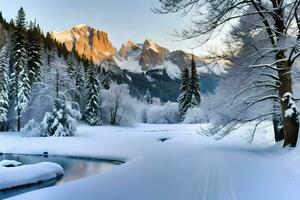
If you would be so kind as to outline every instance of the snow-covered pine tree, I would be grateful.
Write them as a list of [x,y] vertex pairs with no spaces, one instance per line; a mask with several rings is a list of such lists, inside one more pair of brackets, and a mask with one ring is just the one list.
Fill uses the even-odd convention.
[[58,137],[63,136],[72,136],[76,133],[77,127],[77,119],[81,119],[81,115],[79,111],[75,109],[73,109],[71,103],[58,99],[56,99],[54,103],[54,107],[53,112],[47,112],[41,124],[41,135],[44,136],[54,136]]
[[16,26],[15,31],[13,34],[13,43],[14,45],[12,53],[13,55],[13,72],[11,76],[12,80],[11,79],[12,87],[12,97],[15,103],[15,110],[17,113],[16,117],[17,121],[17,130],[20,131],[21,125],[21,117],[24,112],[25,111],[30,98],[30,88],[27,69],[27,63],[26,40],[26,29],[25,12],[22,6],[18,13],[16,20]]
[[85,74],[84,67],[81,61],[80,62],[79,60],[78,65],[75,70],[75,79],[76,93],[75,97],[76,101],[79,105],[82,111],[84,108],[84,100],[85,84]]
[[75,74],[75,80],[76,78],[75,83],[76,87],[77,87],[81,88],[78,90],[83,90],[85,82],[85,74],[84,67],[82,63],[83,62],[78,62],[78,66],[76,67]]
[[74,48],[73,48],[71,53],[69,55],[67,59],[67,65],[68,71],[71,77],[71,78],[75,78],[76,76],[76,71],[78,64],[78,59],[76,57],[76,53]]
[[181,121],[183,120],[185,115],[191,104],[192,96],[190,92],[190,80],[189,71],[187,67],[186,67],[182,69],[181,74],[181,85],[180,89],[181,91],[180,95],[178,99],[179,109],[179,118]]
[[44,82],[46,86],[45,91],[49,97],[53,100],[54,103],[52,112],[47,112],[42,121],[41,126],[41,136],[72,136],[75,134],[77,126],[77,120],[81,118],[81,113],[77,110],[72,107],[77,103],[71,103],[71,99],[69,93],[65,92],[74,87],[71,82],[69,73],[67,71],[66,65],[63,59],[58,56],[57,49],[53,47],[48,53],[48,66],[44,68],[44,73],[47,73],[47,76],[44,76]]
[[42,75],[41,68],[43,64],[42,55],[43,47],[40,34],[39,28],[36,24],[31,22],[30,27],[28,31],[28,41],[27,45],[28,59],[28,74],[30,82],[30,85],[32,85],[36,82],[40,82],[42,78]]
[[4,44],[0,49],[0,130],[3,131],[7,129],[7,123],[6,125],[8,112],[9,105],[8,90],[9,80],[8,73],[9,65],[8,61],[7,48],[5,42]]
[[191,67],[191,71],[190,86],[190,90],[192,94],[192,99],[191,104],[192,107],[197,106],[201,103],[201,98],[200,89],[199,80],[199,76],[197,72],[196,64],[195,63],[194,56],[192,56]]
[[144,102],[147,104],[152,104],[153,102],[152,98],[150,94],[149,89],[147,89],[145,94],[144,97]]
[[86,101],[84,115],[84,119],[91,125],[99,125],[102,123],[101,116],[101,112],[99,92],[99,83],[97,77],[97,75],[95,71],[93,61],[90,61],[90,66],[88,70],[86,88]]

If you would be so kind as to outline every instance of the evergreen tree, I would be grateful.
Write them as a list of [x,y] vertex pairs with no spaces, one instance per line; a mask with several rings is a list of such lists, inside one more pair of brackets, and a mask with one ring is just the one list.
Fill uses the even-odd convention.
[[84,97],[83,99],[85,88],[85,74],[84,67],[81,61],[80,62],[79,60],[78,65],[75,71],[75,78],[76,94],[75,98],[81,109],[82,111],[84,108]]
[[82,91],[84,87],[85,79],[85,74],[84,67],[82,63],[83,62],[78,62],[78,66],[76,67],[75,74],[75,80],[76,78],[75,83],[76,87],[78,87],[80,91]]
[[181,93],[178,99],[179,107],[179,119],[182,120],[183,120],[185,115],[187,111],[190,106],[190,101],[191,103],[192,96],[190,92],[190,80],[189,71],[187,67],[186,67],[182,69],[181,74],[181,88],[180,86]]
[[41,136],[72,136],[75,134],[77,126],[77,119],[81,119],[81,115],[78,110],[71,107],[76,104],[69,101],[69,95],[65,91],[72,87],[67,83],[70,82],[69,73],[68,73],[62,58],[58,56],[56,47],[51,49],[48,53],[48,67],[46,67],[47,76],[44,77],[44,81],[48,88],[48,93],[51,94],[54,101],[53,112],[47,112],[41,124]]
[[195,106],[199,106],[201,102],[200,86],[199,83],[199,76],[197,72],[196,63],[195,65],[194,57],[192,57],[191,66],[191,73],[190,84],[190,88],[192,95],[192,99],[191,103],[193,107]]
[[25,112],[27,107],[30,100],[30,94],[31,90],[30,83],[26,69],[23,68],[19,75],[19,85],[17,97],[18,98],[18,102],[15,109],[16,109],[17,112],[20,113],[20,118],[23,113],[24,112]]
[[27,46],[28,46],[27,50],[28,54],[28,74],[30,82],[30,86],[31,85],[36,82],[40,82],[42,78],[41,68],[43,63],[42,58],[42,52],[43,48],[42,45],[41,36],[39,30],[35,23],[30,23],[30,28],[28,32],[28,41]]
[[77,128],[77,119],[80,119],[81,117],[80,113],[75,109],[73,109],[70,102],[66,102],[59,99],[56,99],[54,103],[54,107],[53,112],[47,112],[41,124],[41,135],[44,136],[54,136],[58,137],[63,136],[74,136],[75,133]]
[[78,65],[78,61],[76,57],[76,53],[74,49],[74,47],[72,51],[69,55],[67,59],[67,63],[68,71],[71,77],[74,78],[76,77],[76,70]]
[[6,130],[6,125],[8,117],[9,102],[8,93],[8,86],[9,82],[8,71],[9,67],[7,51],[6,45],[3,45],[0,50],[0,129],[1,131]]
[[86,100],[84,116],[85,120],[91,125],[99,125],[102,123],[101,118],[100,107],[99,88],[99,84],[92,61],[90,61],[90,66],[88,70],[86,88],[87,97],[86,95],[87,100]]
[[17,118],[17,130],[20,131],[21,125],[21,117],[26,109],[30,96],[30,88],[27,69],[27,63],[26,40],[26,29],[25,12],[22,7],[18,12],[18,15],[16,19],[16,26],[15,31],[13,35],[13,45],[14,43],[13,52],[13,64],[12,83],[12,92],[15,104],[15,109],[17,113],[16,120]]
[[181,93],[178,100],[179,102],[179,120],[183,120],[186,113],[188,109],[199,105],[201,101],[200,89],[198,73],[197,72],[196,65],[194,59],[194,57],[192,57],[191,64],[191,71],[188,70],[188,68],[184,68],[181,73],[181,81],[182,79],[181,88]]

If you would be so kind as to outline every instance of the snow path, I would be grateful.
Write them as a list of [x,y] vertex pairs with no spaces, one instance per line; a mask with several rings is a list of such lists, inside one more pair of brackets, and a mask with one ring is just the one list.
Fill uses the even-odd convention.
[[[248,146],[243,138],[252,128],[241,128],[234,134],[221,141],[217,141],[195,134],[198,125],[139,125],[134,128],[100,127],[96,128],[81,127],[77,141],[71,138],[51,138],[46,141],[32,144],[29,149],[23,146],[14,151],[39,152],[46,149],[50,153],[66,153],[76,155],[102,156],[107,154],[115,158],[121,157],[129,160],[125,164],[115,167],[110,171],[57,186],[51,187],[17,196],[11,199],[37,199],[41,200],[60,199],[84,199],[127,200],[232,200],[288,199],[293,200],[298,200],[300,196],[300,172],[299,168],[300,160],[298,149],[291,151],[282,150],[278,147],[266,148],[272,145],[272,138],[264,133],[269,131],[269,127],[262,130],[260,135],[255,140],[255,144]],[[32,138],[21,139],[15,136],[0,136],[0,149],[5,152],[15,149],[21,143],[29,145]],[[157,140],[162,137],[174,138],[163,143]],[[68,146],[53,142],[63,140]],[[17,140],[17,144],[6,144]],[[83,141],[83,146],[79,145],[79,141]],[[86,146],[87,142],[84,138],[89,141],[90,145]]]

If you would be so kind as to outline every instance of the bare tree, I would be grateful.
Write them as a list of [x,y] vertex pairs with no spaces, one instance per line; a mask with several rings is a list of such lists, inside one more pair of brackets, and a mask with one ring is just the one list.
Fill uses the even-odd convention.
[[[259,20],[252,31],[263,32],[267,35],[264,39],[268,44],[257,51],[260,51],[260,57],[254,60],[248,67],[254,70],[249,74],[256,73],[265,74],[264,76],[273,80],[276,84],[269,85],[276,91],[259,98],[252,98],[247,100],[248,104],[246,105],[247,109],[264,101],[279,101],[282,120],[284,136],[284,146],[290,146],[295,147],[297,143],[299,125],[298,118],[298,111],[294,109],[294,113],[290,116],[291,106],[294,102],[291,71],[293,65],[300,54],[299,49],[300,29],[299,12],[300,0],[201,0],[159,0],[161,7],[153,11],[162,14],[180,12],[184,15],[194,9],[197,13],[197,17],[193,19],[192,26],[178,33],[179,36],[185,39],[197,38],[204,36],[208,39],[215,34],[221,29],[241,18],[247,16],[257,16]],[[274,111],[273,110],[257,117],[250,118],[243,121],[261,120],[261,116],[274,116]],[[239,118],[225,125],[231,130],[239,124]],[[270,82],[263,80],[260,84],[252,87],[262,87]],[[270,73],[260,72],[267,69],[276,73]],[[261,59],[266,57],[270,59]]]

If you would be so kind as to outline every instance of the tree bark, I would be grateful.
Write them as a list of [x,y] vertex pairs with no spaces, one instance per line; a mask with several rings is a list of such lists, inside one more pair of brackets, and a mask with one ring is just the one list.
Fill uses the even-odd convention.
[[17,130],[19,133],[21,125],[21,121],[20,117],[21,119],[21,114],[19,110],[18,111],[17,116],[18,114],[17,119]]
[[[281,107],[281,111],[283,122],[284,142],[284,147],[287,146],[295,147],[297,143],[298,134],[299,126],[298,122],[292,118],[288,117],[285,117],[285,111],[287,110],[288,106],[286,101],[280,101]],[[292,94],[293,94],[292,90],[291,71],[291,65],[290,67],[287,61],[278,62],[277,66],[279,78],[281,84],[279,88],[279,97],[283,99],[283,95],[288,92]],[[285,58],[285,52],[282,50],[276,54],[276,60],[280,60]]]

